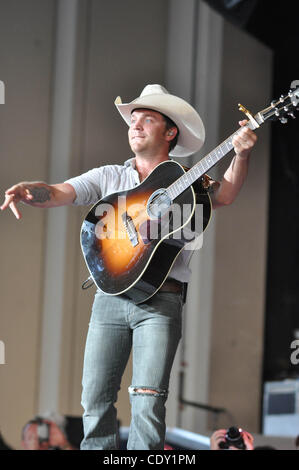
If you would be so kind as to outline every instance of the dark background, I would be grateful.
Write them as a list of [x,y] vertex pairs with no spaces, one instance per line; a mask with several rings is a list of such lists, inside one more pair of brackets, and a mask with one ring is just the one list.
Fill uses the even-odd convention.
[[[299,365],[293,365],[289,359],[293,350],[289,347],[296,336],[296,329],[299,335],[299,286],[298,282],[299,252],[298,248],[299,230],[298,208],[299,204],[299,175],[298,140],[299,120],[290,119],[286,125],[276,122],[271,123],[271,146],[268,224],[268,249],[266,291],[263,375],[263,382],[268,381],[299,377]],[[205,0],[208,4],[237,26],[246,31],[273,50],[272,97],[277,98],[289,91],[291,82],[299,78],[299,34],[298,30],[299,14],[299,3],[292,1],[276,2],[265,0]]]

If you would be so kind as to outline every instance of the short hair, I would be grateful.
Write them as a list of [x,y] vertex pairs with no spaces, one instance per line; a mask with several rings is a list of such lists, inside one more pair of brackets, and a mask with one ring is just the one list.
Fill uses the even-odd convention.
[[174,149],[177,144],[178,139],[179,135],[179,130],[177,125],[167,116],[162,113],[160,113],[162,116],[165,122],[166,126],[166,130],[168,130],[174,127],[177,129],[177,133],[175,137],[169,142],[169,152],[170,152]]

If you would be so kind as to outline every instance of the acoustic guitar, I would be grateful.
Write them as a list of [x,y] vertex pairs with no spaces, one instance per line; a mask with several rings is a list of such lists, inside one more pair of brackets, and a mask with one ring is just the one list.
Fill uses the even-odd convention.
[[[171,160],[159,164],[142,183],[132,189],[122,191],[107,195],[93,206],[83,221],[81,229],[81,247],[90,276],[81,287],[85,288],[89,281],[95,284],[100,290],[109,295],[124,295],[137,304],[146,301],[158,291],[168,276],[175,261],[183,249],[193,249],[208,224],[211,214],[211,200],[202,183],[206,173],[233,149],[232,139],[239,129],[191,168],[186,171],[182,165]],[[279,120],[284,124],[289,116],[295,118],[293,111],[297,108],[299,100],[299,86],[290,89],[288,94],[271,102],[270,106],[253,115],[240,104],[239,109],[245,113],[248,119],[247,127],[255,130],[268,120]],[[197,184],[197,191],[193,190]]]

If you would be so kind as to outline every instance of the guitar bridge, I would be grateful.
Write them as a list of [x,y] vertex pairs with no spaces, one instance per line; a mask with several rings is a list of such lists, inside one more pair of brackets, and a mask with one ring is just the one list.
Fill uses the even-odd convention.
[[126,229],[129,239],[133,246],[134,247],[138,245],[139,243],[138,238],[137,231],[132,218],[129,216],[127,212],[124,212],[122,215],[122,220]]

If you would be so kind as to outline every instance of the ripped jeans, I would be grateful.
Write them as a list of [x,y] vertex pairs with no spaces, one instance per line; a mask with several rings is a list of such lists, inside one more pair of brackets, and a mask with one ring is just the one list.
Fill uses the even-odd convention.
[[167,399],[170,374],[178,344],[181,337],[182,309],[182,299],[180,294],[164,292],[159,292],[145,303],[136,305],[121,296],[108,296],[98,291],[95,296],[87,338],[84,361],[82,403],[83,409],[84,438],[81,444],[81,450],[118,449],[117,430],[117,421],[115,404],[122,377],[132,349],[133,363],[133,371],[132,384],[129,389],[131,408],[131,421],[127,449],[132,450],[164,449],[165,429],[165,403]]

